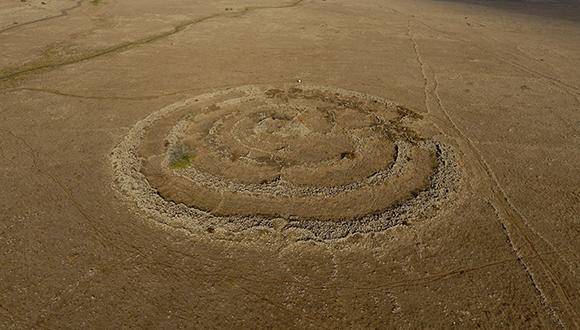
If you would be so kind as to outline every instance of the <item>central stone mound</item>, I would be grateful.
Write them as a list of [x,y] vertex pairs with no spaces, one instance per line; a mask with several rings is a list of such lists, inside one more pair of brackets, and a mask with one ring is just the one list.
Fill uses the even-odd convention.
[[453,187],[456,171],[447,148],[417,131],[422,118],[412,111],[382,99],[353,92],[316,86],[295,86],[287,88],[243,87],[200,96],[162,109],[138,123],[126,138],[113,152],[113,161],[120,191],[165,224],[179,223],[179,227],[217,227],[237,231],[258,226],[272,227],[274,223],[285,222],[285,228],[300,228],[308,230],[319,238],[337,238],[351,233],[383,230],[413,216],[436,208]]

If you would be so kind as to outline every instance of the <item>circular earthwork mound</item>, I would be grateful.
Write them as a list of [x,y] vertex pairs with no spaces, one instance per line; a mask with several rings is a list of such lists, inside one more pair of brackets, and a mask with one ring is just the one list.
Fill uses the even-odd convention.
[[383,99],[341,89],[301,85],[281,88],[248,86],[202,95],[168,106],[139,121],[112,153],[114,174],[118,190],[154,219],[168,225],[184,229],[204,228],[211,232],[216,228],[236,232],[255,227],[279,227],[306,230],[319,239],[340,238],[352,233],[381,231],[410,219],[432,216],[447,203],[458,179],[458,171],[451,148],[421,133],[421,116],[404,107]]

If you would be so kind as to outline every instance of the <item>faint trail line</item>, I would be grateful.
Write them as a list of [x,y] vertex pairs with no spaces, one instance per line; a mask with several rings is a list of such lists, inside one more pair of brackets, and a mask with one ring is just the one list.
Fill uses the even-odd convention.
[[0,115],[3,115],[11,110],[11,108],[7,108],[5,109],[1,111],[0,110]]
[[[337,285],[319,286],[312,286],[304,282],[298,282],[306,288],[317,290],[329,290],[333,289],[338,290],[349,289],[365,291],[370,291],[380,289],[392,289],[396,288],[418,286],[433,283],[454,277],[463,275],[467,273],[479,271],[503,265],[507,263],[521,263],[517,258],[508,258],[477,265],[470,267],[457,269],[441,273],[407,280],[395,281],[378,285],[360,286],[343,286]],[[264,282],[271,284],[280,283],[288,284],[297,282],[272,280],[273,281],[262,280],[258,281],[250,279],[246,277],[239,277],[249,281]],[[550,255],[555,253],[553,252],[549,253],[545,253],[544,255]]]
[[[64,194],[67,199],[78,212],[93,231],[99,238],[99,242],[102,247],[113,246],[119,249],[121,248],[116,245],[104,236],[102,232],[97,228],[90,217],[85,213],[80,204],[76,201],[72,195],[65,186],[60,183],[53,175],[46,171],[41,170],[37,158],[36,151],[32,148],[28,142],[21,137],[7,130],[4,130],[7,134],[20,141],[28,149],[32,159],[32,169],[38,173],[46,177],[56,184]],[[104,241],[109,242],[105,245]]]
[[[475,265],[468,267],[460,268],[440,273],[412,279],[391,282],[378,285],[368,286],[354,286],[332,285],[314,286],[299,280],[290,281],[277,278],[271,280],[261,277],[263,274],[259,273],[253,274],[247,274],[251,276],[246,276],[239,274],[228,274],[221,271],[200,271],[188,270],[188,273],[194,273],[199,276],[216,277],[221,277],[235,279],[241,279],[245,281],[254,283],[283,284],[299,284],[309,289],[316,290],[341,290],[345,289],[364,290],[371,290],[388,288],[407,287],[421,285],[428,283],[432,283],[455,276],[459,276],[467,273],[479,271],[509,263],[520,263],[516,256],[514,257],[506,258]],[[202,256],[196,255],[192,255],[179,250],[170,249],[168,252],[178,254],[186,258],[196,260]],[[567,250],[558,251],[543,253],[543,256],[553,255]],[[211,259],[211,267],[218,267]],[[531,260],[538,257],[530,257]],[[289,247],[280,247],[284,249]]]
[[[532,75],[550,81],[554,85],[559,88],[568,92],[569,95],[575,96],[577,101],[580,94],[580,88],[564,81],[557,77],[555,77],[530,67],[512,60],[503,55],[499,52],[494,52],[495,57],[504,62],[508,64]],[[489,38],[481,34],[479,38],[489,43],[489,39],[497,42],[497,40],[493,38]],[[503,53],[517,58],[518,55],[504,50]],[[477,45],[475,46],[483,51],[483,47]]]
[[218,13],[184,22],[175,26],[168,31],[159,33],[142,38],[135,41],[123,43],[94,52],[87,55],[74,57],[55,63],[41,65],[6,74],[0,77],[0,82],[20,77],[24,75],[35,73],[41,71],[54,69],[91,60],[99,57],[124,51],[136,47],[152,43],[161,40],[178,33],[193,25],[198,24],[217,17],[238,17],[257,10],[276,9],[292,8],[300,4],[305,0],[298,0],[288,4],[277,6],[262,6],[246,7],[238,12],[230,13]]
[[[257,298],[257,299],[265,302],[271,306],[275,307],[281,310],[285,311],[291,315],[292,313],[297,311],[295,311],[290,309],[282,304],[277,303],[268,298],[267,296],[261,295],[251,290],[250,290],[243,286],[236,286],[248,294],[252,295]],[[307,319],[310,324],[310,325],[314,326],[316,323],[314,320],[305,314],[303,314],[299,317],[306,319]],[[332,329],[327,327],[322,327],[322,325],[318,324],[314,327],[319,328]],[[235,277],[232,278],[235,279]]]
[[85,274],[83,275],[74,282],[58,293],[55,297],[51,299],[45,307],[41,310],[39,314],[35,319],[31,321],[30,328],[35,328],[39,326],[43,326],[44,327],[43,323],[53,314],[58,311],[58,309],[62,304],[63,298],[72,295],[79,287],[83,283],[88,281],[95,276],[95,271],[90,270]]
[[[74,197],[71,191],[54,176],[48,171],[42,170],[39,163],[37,152],[25,139],[8,130],[0,128],[0,132],[4,132],[20,142],[28,149],[32,163],[29,170],[34,171],[36,176],[42,176],[53,182],[61,191],[66,199],[81,216],[82,220],[84,220],[92,230],[97,238],[97,241],[101,247],[113,247],[120,251],[130,251],[139,255],[143,255],[143,251],[134,245],[127,242],[119,241],[129,249],[124,248],[105,236],[101,230],[95,225],[95,222],[91,216],[85,212],[83,207]],[[56,163],[49,155],[47,158]],[[54,188],[49,192],[54,193]],[[43,184],[39,186],[46,188]]]
[[92,53],[88,55],[66,59],[60,62],[51,64],[47,64],[34,67],[14,72],[0,77],[0,81],[11,79],[43,70],[60,68],[65,66],[79,63],[110,54],[116,53],[138,46],[143,45],[168,37],[177,33],[192,25],[208,20],[215,17],[220,16],[220,14],[215,14],[213,15],[204,17],[176,26],[172,30],[143,38],[137,40],[106,48]]
[[33,88],[23,87],[17,87],[19,88],[8,89],[2,90],[0,93],[6,93],[24,91],[44,93],[67,97],[84,99],[95,100],[115,100],[132,101],[136,101],[149,100],[159,98],[165,96],[169,96],[179,94],[187,90],[171,92],[171,93],[155,95],[147,96],[137,96],[133,97],[117,96],[95,96],[75,94],[61,91],[54,89]]
[[[553,270],[540,255],[533,244],[526,230],[535,235],[545,242],[555,251],[555,247],[550,242],[540,235],[531,226],[528,221],[515,206],[501,185],[495,174],[475,144],[455,123],[444,106],[438,92],[439,83],[434,73],[432,73],[434,87],[431,92],[435,98],[437,106],[451,126],[457,137],[461,138],[467,145],[471,151],[476,157],[481,168],[490,181],[490,187],[495,199],[495,203],[503,212],[507,216],[503,217],[499,217],[503,227],[508,229],[501,219],[505,220],[517,230],[516,234],[519,234],[525,241],[524,247],[528,245],[533,255],[538,257],[538,261],[553,289],[557,298],[575,326],[578,327],[577,320],[577,315],[569,296],[558,279]],[[529,267],[520,252],[514,249],[516,255],[532,281],[532,285],[538,288],[539,284],[536,281],[536,277],[529,272]],[[507,237],[510,245],[514,247],[513,238],[513,234],[506,230]],[[556,253],[557,258],[563,262],[570,268],[571,266],[562,256]],[[542,300],[548,302],[543,292],[538,290]],[[419,51],[416,41],[413,37],[412,41],[417,52]],[[560,323],[565,324],[560,317],[556,317]],[[554,315],[557,315],[556,311],[553,307],[548,305],[554,311]],[[420,61],[425,65],[424,59]],[[420,69],[424,72],[424,66]],[[408,32],[412,35],[411,31]]]
[[[479,162],[486,174],[491,180],[491,188],[493,193],[496,197],[496,203],[502,206],[503,211],[506,215],[505,219],[511,219],[510,224],[514,226],[525,240],[532,252],[537,258],[555,289],[559,299],[567,310],[575,326],[579,326],[576,322],[576,313],[568,295],[552,269],[541,256],[536,249],[532,241],[525,232],[524,226],[533,233],[549,244],[549,242],[535,231],[531,226],[528,221],[513,204],[511,200],[499,182],[496,175],[471,139],[457,126],[450,116],[443,104],[438,93],[438,83],[435,74],[433,78],[435,83],[434,94],[440,109],[451,125],[456,134],[464,140],[477,158]],[[523,257],[517,250],[514,250],[524,266],[528,270],[528,266]],[[509,242],[513,245],[513,238],[507,230]],[[533,275],[529,273],[530,277],[534,279]],[[544,295],[542,299],[547,299]],[[558,255],[561,260],[563,258]],[[534,285],[539,285],[535,282]]]
[[23,319],[16,314],[5,307],[0,303],[0,311],[10,319],[13,323],[13,324],[17,324],[21,326],[25,324],[26,324],[26,320]]
[[[491,54],[501,61],[516,68],[529,74],[534,77],[538,78],[543,79],[545,84],[553,86],[574,98],[576,103],[580,105],[580,89],[561,80],[521,64],[508,59],[496,53],[495,54]],[[569,129],[577,135],[579,135],[579,130],[575,126],[571,126],[568,121],[562,118],[556,113],[552,110],[548,109],[549,112],[560,121],[563,125]],[[516,55],[510,54],[510,55],[518,57]],[[575,109],[580,111],[580,108]]]
[[[205,87],[200,87],[190,88],[163,93],[150,95],[134,96],[105,96],[76,94],[55,89],[49,89],[29,87],[22,87],[0,90],[0,94],[25,91],[51,94],[66,97],[94,100],[109,100],[132,101],[141,101],[152,100],[164,97],[172,96],[181,94],[185,94],[189,92],[227,88],[239,86],[241,84],[231,83],[233,84],[213,85]],[[269,80],[266,82],[257,82],[254,84],[281,83],[286,83],[290,80],[287,79],[283,80]]]
[[[527,264],[523,259],[523,255],[514,244],[509,230],[506,226],[506,218],[502,216],[500,211],[494,203],[486,198],[486,202],[493,208],[495,213],[506,239],[515,255],[520,265],[528,277],[531,282],[533,287],[536,292],[540,297],[544,306],[549,309],[558,323],[562,328],[565,328],[563,321],[559,318],[556,312],[552,306],[550,306],[549,301],[546,295],[540,286],[537,285],[538,281],[535,277],[533,273]],[[557,254],[554,250],[553,254]],[[538,254],[538,258],[541,256]]]
[[424,83],[424,102],[427,113],[429,113],[430,109],[428,97],[429,94],[428,89],[428,80],[425,68],[424,62],[418,50],[418,45],[415,39],[414,35],[411,31],[411,20],[408,20],[407,33],[408,37],[412,42],[416,60],[420,68]]
[[[490,52],[491,55],[502,62],[519,69],[531,75],[536,78],[542,78],[566,93],[574,97],[576,101],[580,104],[580,88],[564,81],[558,78],[529,67],[520,63],[515,62],[507,58],[498,52],[483,48],[479,43],[470,41],[460,37],[455,34],[435,28],[409,14],[393,10],[394,11],[400,14],[405,15],[410,17],[418,23],[424,26],[430,30],[457,41],[471,44],[475,47],[484,52]],[[480,40],[489,43],[485,36],[480,36]],[[506,53],[516,57],[518,56],[507,52]]]
[[30,25],[41,22],[43,22],[66,16],[72,11],[76,9],[81,7],[82,5],[86,0],[81,0],[76,2],[76,4],[70,7],[62,9],[58,15],[51,16],[38,19],[26,22],[20,24],[16,24],[2,29],[0,29],[0,34],[5,32],[25,26]]
[[535,151],[548,150],[548,149],[552,150],[556,150],[560,152],[568,152],[572,151],[577,150],[577,145],[571,144],[570,145],[564,144],[560,146],[548,145],[543,145],[540,143],[534,143],[518,142],[496,141],[491,140],[489,141],[480,141],[474,142],[478,145],[487,146],[496,146],[501,144],[505,146],[509,146],[513,148],[519,148],[525,150]]
[[[580,104],[580,88],[564,81],[558,78],[534,69],[524,65],[510,60],[501,55],[496,50],[495,52],[491,51],[491,55],[503,62],[517,68],[534,76],[537,78],[542,78],[549,81],[561,90],[574,97],[577,103]],[[471,44],[480,50],[485,52],[489,52],[489,50],[484,48],[477,43],[460,37],[457,34],[459,33],[453,33],[436,28],[420,20],[414,15],[391,8],[387,8],[394,13],[407,17],[410,19],[424,26],[430,30],[447,37],[453,40]],[[480,35],[481,39],[486,42],[485,37]],[[509,54],[516,57],[518,56],[507,52]]]
[[[557,79],[528,68],[520,64],[517,64],[505,59],[496,53],[492,53],[491,55],[497,58],[501,61],[520,69],[533,75],[537,73],[537,77],[554,80],[558,82],[564,83]],[[434,28],[427,24],[415,18],[412,18],[418,23],[435,32],[454,39],[454,40],[466,43],[472,43],[468,40],[453,37],[450,33]],[[527,225],[534,234],[538,236],[554,250],[556,249],[551,242],[541,235],[534,229],[531,226]],[[577,129],[570,127],[570,125],[551,111],[550,112],[559,120],[564,122],[565,126],[574,132],[578,133]],[[560,259],[569,267],[571,272],[575,274],[576,273],[570,263],[566,261],[566,258],[559,256]],[[524,217],[519,210],[518,211],[510,200],[511,205],[523,220]],[[442,104],[438,94],[434,93],[437,97],[438,105],[441,108]],[[483,51],[488,51],[477,44],[474,46]],[[434,79],[435,89],[439,88],[437,79]],[[473,145],[479,154],[479,151],[475,146],[476,143],[470,140]],[[570,85],[570,88],[580,91],[580,89]],[[508,194],[501,188],[505,197]],[[496,177],[492,178],[499,184],[499,182]],[[395,11],[400,14],[409,16],[410,15]],[[491,169],[488,163],[484,165]],[[571,251],[572,254],[577,257],[575,253]],[[570,95],[575,96],[571,94],[564,90]]]

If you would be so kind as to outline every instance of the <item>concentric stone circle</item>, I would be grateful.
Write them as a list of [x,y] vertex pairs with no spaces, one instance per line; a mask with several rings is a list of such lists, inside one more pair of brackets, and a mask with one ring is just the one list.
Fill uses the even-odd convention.
[[376,97],[341,89],[301,84],[281,87],[265,86],[245,86],[201,95],[167,106],[138,122],[112,152],[113,173],[117,190],[152,218],[164,224],[193,231],[213,231],[217,229],[238,233],[254,227],[305,231],[317,239],[335,239],[351,234],[381,231],[410,219],[434,216],[449,203],[460,177],[453,149],[423,132],[421,116],[395,103]]

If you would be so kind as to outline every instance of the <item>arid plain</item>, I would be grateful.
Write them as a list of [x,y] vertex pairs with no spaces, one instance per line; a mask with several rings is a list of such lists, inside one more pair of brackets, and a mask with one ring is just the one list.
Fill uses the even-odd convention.
[[580,2],[393,0],[238,0],[234,1],[168,0],[5,0],[0,3],[0,329],[77,329],[294,328],[298,329],[375,328],[421,329],[511,328],[580,329]]

